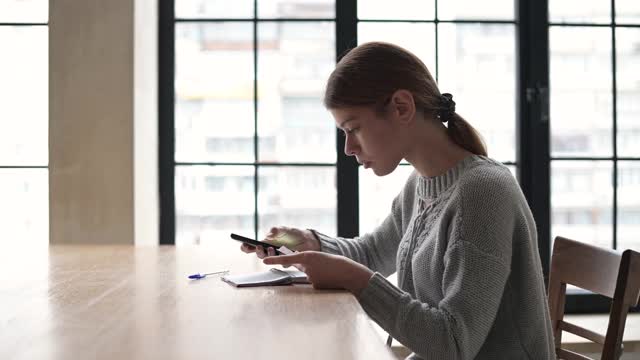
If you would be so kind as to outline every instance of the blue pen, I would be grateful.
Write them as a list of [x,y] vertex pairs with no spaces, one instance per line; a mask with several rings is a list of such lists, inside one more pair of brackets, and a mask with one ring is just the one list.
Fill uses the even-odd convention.
[[229,269],[224,271],[215,272],[202,274],[199,273],[191,275],[188,276],[189,279],[200,279],[204,278],[209,275],[222,274],[224,274],[229,273]]

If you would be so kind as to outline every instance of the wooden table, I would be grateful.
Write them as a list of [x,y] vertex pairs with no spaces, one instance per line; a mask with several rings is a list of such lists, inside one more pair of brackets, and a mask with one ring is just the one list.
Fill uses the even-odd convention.
[[195,281],[187,280],[187,274],[229,270],[232,274],[261,271],[267,268],[256,258],[240,252],[235,242],[224,240],[219,248],[207,247],[148,247],[93,245],[60,245],[37,249],[11,248],[7,238],[0,254],[0,359],[304,359],[393,359],[393,355],[373,328],[366,315],[354,297],[346,291],[316,290],[308,285],[236,289],[216,277]]

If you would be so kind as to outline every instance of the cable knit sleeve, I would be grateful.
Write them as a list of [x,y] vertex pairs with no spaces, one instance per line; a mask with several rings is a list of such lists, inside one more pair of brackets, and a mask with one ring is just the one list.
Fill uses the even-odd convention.
[[[406,292],[389,283],[383,275],[375,274],[358,298],[365,311],[389,333],[424,359],[473,359],[477,355],[491,330],[505,290],[505,285],[510,274],[512,243],[516,202],[512,187],[517,185],[509,173],[493,171],[486,176],[481,172],[476,172],[462,181],[452,202],[447,210],[449,222],[437,241],[445,244],[441,289],[419,289],[427,291],[441,291],[442,300],[432,304],[419,301]],[[414,272],[430,270],[413,267]],[[416,287],[428,285],[415,283]],[[421,256],[430,256],[421,252]]]
[[396,254],[406,226],[405,220],[411,217],[415,192],[415,185],[418,177],[415,172],[408,179],[403,189],[393,201],[391,212],[375,230],[362,236],[351,239],[339,237],[331,237],[310,229],[321,243],[321,251],[344,256],[364,265],[370,269],[386,276],[393,274],[396,270]]

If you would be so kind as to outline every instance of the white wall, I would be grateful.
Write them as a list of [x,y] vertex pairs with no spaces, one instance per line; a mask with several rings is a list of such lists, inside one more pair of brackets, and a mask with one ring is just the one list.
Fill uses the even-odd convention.
[[58,0],[50,2],[49,43],[49,97],[50,126],[49,130],[50,240],[51,244],[66,243],[157,243],[158,236],[157,143],[157,49],[156,33],[157,23],[156,0]]

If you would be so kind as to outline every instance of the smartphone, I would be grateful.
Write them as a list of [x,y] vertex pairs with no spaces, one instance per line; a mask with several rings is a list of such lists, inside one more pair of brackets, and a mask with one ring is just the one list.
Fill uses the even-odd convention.
[[239,235],[232,233],[231,232],[230,237],[233,239],[244,243],[254,247],[258,246],[262,246],[265,250],[268,248],[273,248],[275,251],[276,255],[281,255],[282,253],[277,249],[278,247],[274,245],[265,242],[259,241]]

